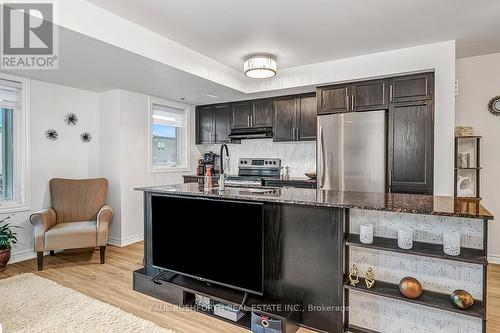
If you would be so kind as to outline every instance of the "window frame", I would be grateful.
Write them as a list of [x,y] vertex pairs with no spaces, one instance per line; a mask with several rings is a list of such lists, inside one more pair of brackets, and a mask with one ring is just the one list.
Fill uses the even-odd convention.
[[30,80],[7,74],[0,73],[0,79],[13,82],[13,86],[20,86],[19,115],[14,115],[13,134],[13,197],[11,200],[0,200],[0,214],[27,211],[31,210],[31,184],[30,177],[31,173],[30,166],[30,128],[29,124],[30,106],[29,100],[30,92]]
[[[192,107],[189,105],[151,96],[148,101],[149,105],[148,120],[148,174],[169,173],[173,173],[186,172],[190,171],[191,159],[191,136],[192,128],[191,119]],[[153,120],[154,104],[155,104],[184,111],[185,121],[184,139],[185,147],[184,155],[185,165],[173,167],[155,165],[153,159],[153,130],[152,132]]]

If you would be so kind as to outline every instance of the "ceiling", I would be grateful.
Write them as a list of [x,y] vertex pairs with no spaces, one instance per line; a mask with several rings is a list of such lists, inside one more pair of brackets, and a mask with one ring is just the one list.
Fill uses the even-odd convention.
[[289,89],[250,94],[246,94],[228,87],[155,61],[101,41],[59,26],[59,70],[2,70],[3,72],[28,78],[96,92],[102,92],[117,89],[122,89],[178,101],[182,98],[184,102],[195,105],[208,104],[252,98],[270,97],[282,94],[292,94],[316,90],[314,86]]
[[205,1],[193,0],[172,1],[156,0],[127,1],[121,0],[87,0],[98,6],[237,70],[241,72],[243,58],[251,53],[264,52],[277,55],[279,68],[286,68],[337,59],[447,40],[457,40],[457,57],[463,57],[500,52],[500,22],[500,0],[379,0],[375,1],[359,0],[286,0],[258,1],[216,0]]

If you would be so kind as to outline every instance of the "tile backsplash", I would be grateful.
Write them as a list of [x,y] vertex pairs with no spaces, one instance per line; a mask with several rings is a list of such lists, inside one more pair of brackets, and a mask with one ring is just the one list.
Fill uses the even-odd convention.
[[[282,161],[282,167],[290,166],[290,177],[305,177],[304,172],[316,171],[316,142],[307,142],[275,143],[270,139],[254,139],[252,140],[242,140],[242,144],[228,144],[230,158],[229,159],[229,169],[226,174],[235,175],[238,171],[238,162],[239,158],[280,158]],[[210,151],[220,154],[220,145],[197,145],[196,147],[200,153],[200,157],[204,153]]]

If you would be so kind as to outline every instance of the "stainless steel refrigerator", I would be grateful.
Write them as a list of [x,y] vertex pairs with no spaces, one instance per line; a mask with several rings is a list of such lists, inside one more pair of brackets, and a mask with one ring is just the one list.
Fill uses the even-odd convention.
[[317,166],[318,188],[325,190],[375,192],[386,192],[386,186],[386,111],[356,112],[318,116],[317,155]]

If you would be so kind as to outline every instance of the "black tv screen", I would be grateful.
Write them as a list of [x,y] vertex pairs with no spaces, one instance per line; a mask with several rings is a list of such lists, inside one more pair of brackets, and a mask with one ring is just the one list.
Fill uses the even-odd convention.
[[263,291],[263,205],[259,203],[249,203],[180,197],[152,196],[152,249],[153,265],[160,268],[187,276],[261,295]]

